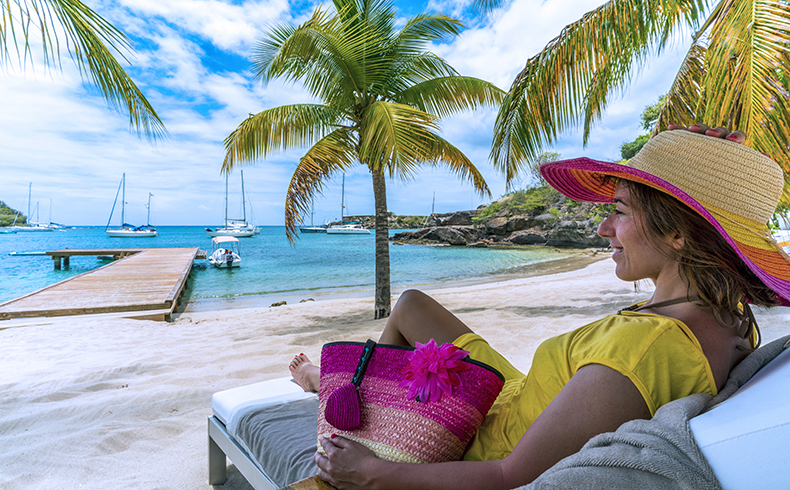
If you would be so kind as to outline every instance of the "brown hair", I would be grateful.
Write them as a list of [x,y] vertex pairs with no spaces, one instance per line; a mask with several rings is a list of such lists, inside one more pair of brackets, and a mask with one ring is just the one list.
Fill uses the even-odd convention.
[[738,311],[738,305],[746,298],[750,303],[765,306],[773,306],[778,304],[777,294],[763,283],[748,267],[721,235],[707,220],[690,207],[666,193],[642,184],[625,180],[620,180],[630,191],[634,212],[641,218],[646,236],[666,237],[677,232],[684,240],[684,246],[674,255],[679,263],[679,271],[689,287],[690,295],[698,295],[703,302],[714,310],[732,312]]

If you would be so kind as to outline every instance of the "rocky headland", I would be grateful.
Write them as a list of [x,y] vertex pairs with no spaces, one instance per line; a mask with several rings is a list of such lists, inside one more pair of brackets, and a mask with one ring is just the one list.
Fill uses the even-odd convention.
[[[397,233],[390,239],[395,243],[402,243],[477,247],[541,245],[555,247],[588,248],[608,248],[609,241],[597,235],[597,228],[608,210],[601,205],[568,201],[563,199],[549,205],[537,205],[531,209],[516,209],[504,205],[509,198],[507,197],[486,207],[475,210],[433,215],[427,221],[425,226],[418,230]],[[499,211],[490,208],[498,204]]]

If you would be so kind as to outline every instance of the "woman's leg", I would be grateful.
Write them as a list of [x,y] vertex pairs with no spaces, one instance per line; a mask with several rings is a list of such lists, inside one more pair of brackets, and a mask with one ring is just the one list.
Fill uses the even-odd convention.
[[[429,296],[417,290],[408,290],[403,292],[393,309],[379,340],[380,343],[389,344],[414,346],[416,342],[425,343],[432,338],[440,345],[444,343],[451,343],[463,334],[473,332],[467,326],[440,304]],[[320,368],[312,363],[304,354],[300,354],[291,361],[289,368],[295,381],[307,392],[318,392],[320,377]]]
[[416,342],[424,343],[433,338],[437,344],[451,343],[463,334],[473,332],[467,326],[434,299],[418,290],[406,290],[401,295],[393,309],[384,330],[381,335],[379,343],[414,346]]

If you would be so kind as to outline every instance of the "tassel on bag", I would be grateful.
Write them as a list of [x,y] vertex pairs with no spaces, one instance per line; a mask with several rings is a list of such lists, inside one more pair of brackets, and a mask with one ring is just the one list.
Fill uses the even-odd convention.
[[333,392],[327,399],[325,414],[326,421],[336,428],[343,430],[353,430],[358,428],[361,424],[361,398],[359,386],[366,370],[376,344],[375,342],[369,339],[365,344],[362,355],[352,378],[352,382],[342,386]]

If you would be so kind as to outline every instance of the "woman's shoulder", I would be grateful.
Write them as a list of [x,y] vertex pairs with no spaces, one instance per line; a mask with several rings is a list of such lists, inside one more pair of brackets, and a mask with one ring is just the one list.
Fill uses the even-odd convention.
[[644,342],[651,342],[670,330],[676,330],[682,332],[688,331],[688,327],[680,320],[666,316],[648,313],[635,312],[624,309],[616,313],[611,314],[577,329],[570,333],[577,338],[593,339],[598,338],[608,341],[612,338],[637,338]]
[[579,328],[565,335],[563,339],[558,339],[570,356],[578,359],[605,358],[614,359],[627,365],[633,366],[646,355],[667,355],[671,357],[692,355],[696,356],[703,355],[699,343],[684,323],[679,320],[661,315],[637,313],[621,311]]
[[632,380],[644,397],[652,413],[663,404],[691,393],[704,392],[715,394],[715,384],[707,360],[699,343],[682,322],[673,318],[654,314],[625,313],[610,315],[579,330],[567,346],[567,354],[573,371],[589,364],[600,364],[612,368]]

